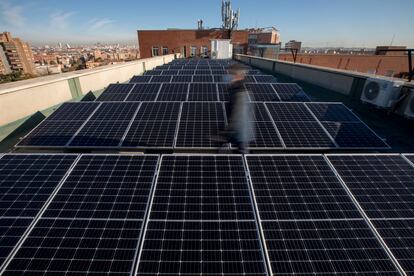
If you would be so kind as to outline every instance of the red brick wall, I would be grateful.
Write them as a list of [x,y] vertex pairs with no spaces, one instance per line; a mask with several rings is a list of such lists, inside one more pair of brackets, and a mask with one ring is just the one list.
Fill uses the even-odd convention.
[[[141,58],[148,58],[152,56],[152,47],[158,47],[159,49],[160,55],[162,55],[162,47],[167,47],[170,55],[172,53],[181,53],[181,50],[185,45],[186,49],[186,56],[190,57],[190,50],[191,46],[197,46],[197,55],[199,55],[201,46],[207,46],[208,50],[211,51],[211,39],[227,39],[229,35],[225,32],[220,30],[152,30],[148,31],[144,30],[142,31],[138,31],[138,40]],[[243,45],[247,50],[248,32],[246,31],[233,31],[232,42],[235,44]]]
[[[407,56],[398,56],[354,55],[338,55],[316,54],[298,54],[296,62],[306,64],[326,67],[345,70],[356,71],[364,73],[368,73],[370,71],[376,71],[380,75],[387,75],[388,71],[394,71],[394,75],[403,72],[408,72],[408,60]],[[292,54],[280,54],[278,59],[285,61],[293,61]]]

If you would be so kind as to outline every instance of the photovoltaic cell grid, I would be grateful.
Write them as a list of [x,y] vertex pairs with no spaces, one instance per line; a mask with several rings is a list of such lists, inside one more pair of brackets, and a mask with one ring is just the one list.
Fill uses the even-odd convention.
[[250,101],[257,102],[265,102],[278,101],[280,100],[278,96],[275,92],[270,84],[260,84],[246,83],[246,88],[248,91],[250,99]]
[[305,103],[315,115],[322,123],[325,128],[335,140],[339,147],[346,148],[362,148],[367,147],[386,148],[389,146],[380,138],[347,108],[343,104],[313,103]]
[[134,84],[110,84],[106,90],[98,97],[96,101],[116,101],[120,102],[124,101],[127,97],[129,93],[134,86]]
[[276,83],[278,84],[272,84],[273,87],[282,101],[291,102],[308,102],[311,100],[310,99],[300,86],[296,84],[280,83]]
[[34,219],[38,214],[64,177],[66,173],[77,157],[76,155],[37,155],[33,154],[29,155],[6,155],[0,158],[0,260],[0,268],[3,263]]
[[61,147],[67,144],[83,124],[84,122],[100,104],[93,101],[93,103],[65,103],[59,107],[56,111],[28,134],[23,140],[19,142],[18,146],[26,147],[29,146],[42,146]]
[[139,156],[104,155],[83,155],[47,209],[31,231],[6,268],[5,275],[28,274],[94,274],[99,273],[123,275],[131,274],[136,255],[145,213],[148,205],[149,196],[155,174],[158,157],[153,155]]
[[267,275],[257,227],[254,216],[242,156],[166,156],[162,157],[151,213],[140,254],[137,275]]
[[131,91],[125,101],[154,101],[156,98],[161,86],[161,84],[150,83],[146,84],[137,83]]
[[335,145],[324,129],[317,120],[313,117],[312,113],[308,110],[304,104],[300,103],[265,103],[287,148],[334,148]]
[[156,100],[159,101],[186,101],[188,92],[188,84],[186,83],[165,83],[163,84],[162,84],[161,88]]
[[414,238],[413,234],[414,218],[414,167],[399,155],[384,155],[329,155],[328,158],[339,175],[369,218],[385,242],[408,275],[414,274]]
[[151,80],[152,76],[135,76],[131,78],[130,83],[149,83]]
[[123,147],[166,147],[173,148],[175,136],[181,106],[181,102],[143,102],[137,114],[137,115],[132,123],[126,136],[122,144]]
[[302,274],[353,275],[357,274],[372,275],[377,274],[398,275],[399,273],[384,249],[371,230],[322,155],[247,155],[246,159],[256,203],[258,207],[260,225],[261,225],[271,264],[273,275],[297,275]]
[[223,104],[219,102],[184,102],[182,105],[182,111],[176,141],[175,148],[214,148],[218,147],[222,144],[213,138],[218,135],[224,128],[226,123]]
[[189,87],[189,91],[187,100],[190,101],[207,101],[211,102],[218,101],[217,91],[217,87],[216,84],[212,83],[191,83]]
[[74,137],[69,146],[80,147],[115,147],[119,145],[135,114],[139,106],[139,103],[128,102],[130,103],[103,103],[92,116],[89,120]]

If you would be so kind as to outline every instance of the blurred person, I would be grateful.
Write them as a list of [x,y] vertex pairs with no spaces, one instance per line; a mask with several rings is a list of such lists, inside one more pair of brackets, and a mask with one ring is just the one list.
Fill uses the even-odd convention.
[[254,127],[252,118],[253,112],[249,103],[247,90],[244,85],[247,68],[240,64],[236,64],[229,67],[229,83],[228,85],[229,101],[227,108],[229,116],[228,120],[228,124],[224,131],[220,132],[222,145],[221,149],[223,149],[224,145],[228,143],[235,144],[238,148],[240,153],[247,154],[248,152],[249,143],[254,139]]

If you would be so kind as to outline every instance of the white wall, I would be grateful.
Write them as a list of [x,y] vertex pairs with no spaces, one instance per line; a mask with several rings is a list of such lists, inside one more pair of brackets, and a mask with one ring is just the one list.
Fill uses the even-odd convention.
[[77,91],[82,94],[102,89],[111,83],[122,82],[126,82],[135,75],[139,75],[143,73],[145,69],[150,70],[157,66],[170,62],[176,57],[173,55],[167,55],[125,63],[117,65],[111,65],[85,70],[78,71],[56,75],[43,77],[5,84],[0,85],[0,126],[13,122],[31,115],[38,111],[46,109],[50,107],[72,99],[72,95],[68,81],[72,79],[78,79],[80,84],[81,91]]

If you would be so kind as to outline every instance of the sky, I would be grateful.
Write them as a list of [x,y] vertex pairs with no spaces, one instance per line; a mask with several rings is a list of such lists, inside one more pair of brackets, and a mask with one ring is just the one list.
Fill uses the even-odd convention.
[[[205,27],[221,27],[221,0],[192,1],[186,0],[175,1],[169,0],[150,1],[146,0],[102,0],[98,1],[84,0],[0,0],[0,31],[10,31],[13,35],[37,45],[64,43],[74,44],[97,43],[111,43],[115,42],[137,44],[137,29],[196,28],[198,19],[203,19]],[[413,13],[414,9],[414,0],[249,0],[232,0],[233,8],[241,8],[240,24],[239,28],[262,27],[275,26],[280,32],[283,43],[292,39],[303,41],[303,46],[314,47],[374,47],[378,45],[400,45],[414,47]]]

